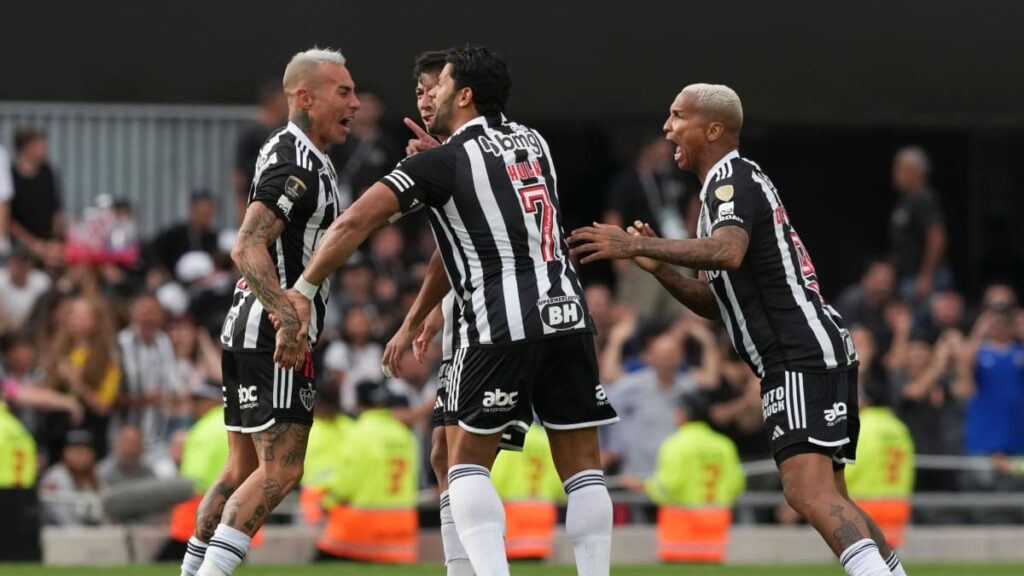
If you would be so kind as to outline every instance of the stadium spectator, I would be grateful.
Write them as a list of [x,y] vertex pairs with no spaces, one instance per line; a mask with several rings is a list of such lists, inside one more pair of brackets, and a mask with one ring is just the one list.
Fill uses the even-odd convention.
[[[676,430],[676,406],[679,398],[685,393],[695,392],[699,387],[712,387],[718,383],[718,370],[708,358],[714,344],[710,333],[702,323],[683,321],[678,323],[670,330],[651,339],[644,353],[645,368],[621,377],[608,385],[609,399],[620,415],[621,421],[608,428],[610,440],[607,449],[614,457],[609,460],[621,462],[621,472],[640,477],[647,477],[654,471],[659,444]],[[699,339],[711,338],[712,344],[704,347],[704,358],[699,366],[685,371],[683,346],[687,333]]]
[[370,562],[411,563],[417,559],[418,522],[417,511],[418,448],[412,432],[392,415],[389,407],[394,401],[384,381],[363,381],[356,385],[358,404],[362,412],[346,434],[346,441],[339,446],[338,466],[339,472],[327,488],[326,506],[329,511],[328,521],[317,543],[321,559],[340,558]]
[[38,258],[49,266],[61,263],[63,256],[60,241],[63,235],[62,201],[56,175],[48,161],[48,149],[46,136],[42,131],[33,127],[23,127],[16,130],[14,139],[15,155],[12,172],[14,187],[14,194],[10,205],[11,234],[16,243],[27,248]]
[[743,460],[767,458],[769,454],[769,447],[765,440],[763,431],[762,406],[760,394],[760,381],[729,344],[725,342],[712,351],[717,356],[726,351],[721,363],[721,378],[718,386],[705,392],[709,404],[707,420],[713,429],[724,434],[735,442]]
[[951,273],[946,263],[947,231],[942,208],[936,193],[930,188],[929,179],[931,164],[926,152],[918,146],[908,146],[899,150],[894,157],[892,176],[899,198],[890,218],[890,242],[899,281],[899,291],[902,297],[919,305],[924,303],[932,291],[948,289],[952,283]]
[[192,193],[188,216],[185,221],[167,228],[158,235],[152,243],[151,249],[156,261],[167,270],[173,272],[182,256],[191,251],[201,251],[213,256],[217,253],[218,241],[218,232],[215,227],[216,211],[216,203],[210,192],[203,190]]
[[1006,285],[993,285],[986,290],[983,311],[974,326],[962,357],[964,377],[960,381],[958,391],[968,402],[965,424],[965,451],[972,455],[994,455],[1015,456],[1024,455],[1024,379],[1024,344],[1016,340],[1016,330],[1019,311],[1013,291]]
[[350,126],[351,132],[344,144],[328,146],[328,154],[338,174],[338,188],[342,201],[346,205],[359,196],[369,186],[391,171],[402,156],[400,143],[382,128],[381,122],[386,112],[386,105],[380,93],[373,89],[364,86],[356,89],[362,106]]
[[255,121],[242,131],[236,145],[235,166],[232,174],[236,195],[237,221],[242,223],[248,202],[248,192],[255,173],[255,166],[260,150],[272,132],[286,123],[288,119],[288,108],[287,99],[279,81],[267,81],[261,88],[259,94],[259,109]]
[[147,450],[165,450],[172,420],[187,414],[187,390],[179,369],[173,341],[163,329],[165,322],[165,313],[156,297],[147,294],[136,298],[131,304],[131,324],[117,335],[122,367],[122,381],[116,425],[134,425],[140,429]]
[[886,310],[893,301],[896,294],[896,270],[892,263],[885,259],[873,259],[868,263],[858,284],[852,285],[843,290],[835,302],[835,307],[851,325],[860,325],[869,330],[880,350],[888,350],[892,336],[886,317]]
[[11,162],[6,150],[3,146],[0,146],[0,255],[6,254],[10,248],[10,204],[14,194],[14,188],[12,179]]
[[101,488],[107,488],[126,482],[157,477],[151,466],[144,461],[144,446],[141,430],[135,425],[126,424],[117,429],[112,452],[97,465],[97,478]]
[[0,314],[3,320],[3,327],[6,331],[19,330],[31,313],[38,298],[50,289],[52,283],[49,276],[44,272],[35,268],[33,259],[29,251],[20,247],[12,251],[4,267],[0,269],[0,292],[5,296],[0,303]]
[[363,307],[355,307],[348,310],[344,317],[343,338],[329,344],[325,352],[324,363],[328,369],[343,374],[340,396],[341,408],[348,413],[356,413],[356,396],[355,385],[361,381],[380,378],[383,347],[372,340],[371,326],[372,320],[369,311]]
[[897,548],[903,544],[905,528],[910,519],[910,499],[914,486],[915,462],[914,458],[915,450],[909,429],[886,404],[888,400],[887,393],[876,381],[863,381],[859,393],[861,426],[859,439],[857,464],[848,468],[845,476],[850,496],[858,505],[872,516],[883,531],[890,546]]
[[929,300],[928,304],[927,315],[919,324],[918,328],[932,341],[937,340],[941,335],[950,330],[965,332],[968,327],[964,325],[965,311],[965,305],[963,297],[957,292],[950,290],[936,291]]
[[[661,135],[648,139],[639,150],[633,165],[620,173],[613,182],[607,194],[607,208],[603,218],[604,222],[622,227],[638,220],[651,223],[660,236],[677,239],[691,237],[696,229],[696,221],[699,210],[699,201],[696,193],[685,186],[673,162],[673,146]],[[620,302],[634,309],[642,320],[662,319],[677,314],[681,309],[677,302],[666,293],[654,278],[633,266],[628,261],[612,263],[617,275],[617,297]]]
[[645,491],[652,500],[660,505],[658,517],[658,557],[664,562],[724,562],[732,518],[731,507],[745,489],[745,478],[735,444],[727,437],[712,430],[708,423],[708,404],[702,393],[693,393],[679,398],[676,411],[678,430],[660,444],[658,450],[657,465],[651,474],[642,479],[626,478],[623,483],[632,488]]
[[[86,407],[82,427],[89,432],[95,448],[95,454],[102,458],[107,452],[107,433],[109,418],[119,394],[121,382],[121,371],[118,365],[116,346],[109,307],[103,300],[95,297],[76,297],[68,303],[66,314],[58,328],[44,364],[49,386],[56,389],[69,391]],[[56,449],[53,454],[61,452]]]
[[100,488],[95,468],[96,454],[94,447],[96,440],[88,430],[77,429],[68,432],[65,442],[61,461],[49,468],[39,482],[40,498],[42,500],[45,523],[63,526],[91,525],[100,523],[99,509],[94,500]]
[[[35,485],[37,470],[37,453],[36,446],[31,434],[9,410],[6,402],[0,396],[0,491],[9,489],[30,488]],[[5,510],[5,516],[11,511]],[[17,514],[12,518],[20,518]]]
[[16,409],[19,418],[33,436],[42,437],[43,418],[46,412],[56,412],[67,413],[71,426],[78,426],[81,422],[84,414],[82,405],[71,395],[61,393],[44,385],[45,378],[38,366],[34,339],[27,332],[12,332],[0,336],[0,350],[3,356],[0,386],[0,400]]
[[[221,368],[218,344],[213,341],[208,331],[199,328],[191,316],[182,316],[170,320],[168,333],[174,348],[180,382],[185,389],[192,392],[207,384],[221,385]],[[170,428],[177,428],[176,423],[172,421]]]

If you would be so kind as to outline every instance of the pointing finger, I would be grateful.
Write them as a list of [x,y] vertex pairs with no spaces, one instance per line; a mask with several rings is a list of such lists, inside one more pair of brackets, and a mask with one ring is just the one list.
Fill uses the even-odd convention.
[[407,117],[403,121],[406,126],[420,139],[432,139],[429,133],[428,133],[419,126],[419,124]]

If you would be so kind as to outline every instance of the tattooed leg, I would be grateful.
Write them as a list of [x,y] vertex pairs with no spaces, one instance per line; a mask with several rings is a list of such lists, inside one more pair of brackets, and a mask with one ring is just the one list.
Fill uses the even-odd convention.
[[292,423],[279,423],[264,431],[252,434],[252,441],[259,459],[259,466],[228,500],[224,509],[222,522],[251,536],[263,525],[268,516],[302,478],[303,464],[310,427]]
[[256,470],[257,464],[256,454],[252,444],[246,436],[240,433],[229,432],[229,459],[218,479],[204,496],[197,510],[194,535],[201,541],[208,542],[212,537],[217,526],[221,521],[223,511],[228,500],[239,486]]
[[822,454],[811,453],[796,455],[785,460],[779,466],[786,501],[819,532],[834,553],[838,556],[851,545],[870,536],[870,531],[863,518],[854,506],[840,494],[837,488],[830,459]]
[[856,504],[849,496],[846,484],[844,471],[840,470],[835,473],[835,479],[837,488],[840,493],[847,501],[851,508],[855,513],[859,514],[867,527],[870,534],[870,538],[876,543],[883,558],[887,558],[892,552],[892,548],[888,543],[882,530],[869,514]]

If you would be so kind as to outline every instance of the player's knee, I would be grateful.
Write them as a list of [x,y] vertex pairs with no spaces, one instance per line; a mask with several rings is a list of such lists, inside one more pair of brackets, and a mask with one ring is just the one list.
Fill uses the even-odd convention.
[[299,484],[303,476],[304,470],[302,463],[293,464],[293,465],[278,467],[267,474],[268,480],[273,480],[279,486],[283,493],[289,492]]
[[799,514],[804,518],[808,518],[811,512],[822,498],[820,489],[801,482],[792,480],[785,483],[783,487],[783,491],[786,502]]

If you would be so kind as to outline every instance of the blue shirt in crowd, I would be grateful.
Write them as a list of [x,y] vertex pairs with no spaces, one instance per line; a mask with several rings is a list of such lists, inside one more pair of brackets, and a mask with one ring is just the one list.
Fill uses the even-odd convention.
[[967,454],[984,455],[999,453],[1010,455],[1024,455],[1024,345],[1018,344],[1003,348],[986,343],[980,346],[976,359],[975,378],[977,390],[967,409],[965,425],[965,446]]

